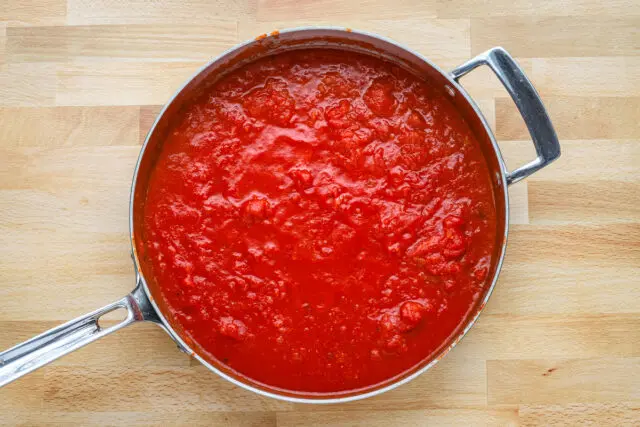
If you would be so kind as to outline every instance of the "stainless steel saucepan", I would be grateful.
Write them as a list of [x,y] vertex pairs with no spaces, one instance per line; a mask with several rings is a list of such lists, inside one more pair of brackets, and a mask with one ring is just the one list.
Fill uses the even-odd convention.
[[[154,322],[164,329],[176,342],[179,348],[192,355],[212,371],[239,386],[263,395],[294,402],[323,403],[345,402],[375,395],[397,387],[426,371],[451,350],[472,326],[488,300],[496,283],[505,252],[508,230],[509,201],[506,187],[546,166],[560,156],[560,147],[555,131],[536,90],[518,65],[506,51],[498,47],[481,54],[448,73],[440,69],[420,54],[383,37],[367,33],[337,28],[298,28],[243,43],[229,50],[205,66],[172,97],[158,116],[145,140],[134,173],[130,202],[130,232],[136,280],[136,288],[122,299],[35,337],[0,354],[0,387],[52,361],[93,341],[134,323],[144,321]],[[213,361],[203,358],[197,347],[184,338],[180,328],[168,315],[159,298],[159,289],[146,263],[137,256],[135,241],[140,235],[140,223],[148,180],[158,153],[162,147],[171,119],[180,108],[197,93],[230,70],[247,62],[282,51],[310,47],[327,47],[363,53],[387,59],[442,87],[472,129],[481,146],[491,173],[497,213],[497,235],[490,273],[491,281],[474,308],[459,326],[456,334],[433,355],[403,375],[363,389],[329,394],[316,394],[281,390],[257,383]],[[494,136],[477,106],[459,83],[460,78],[480,66],[488,66],[497,76],[513,99],[529,129],[537,154],[535,159],[513,171],[507,171]],[[128,312],[125,319],[112,326],[104,328],[100,326],[99,319],[105,314],[121,308]]]

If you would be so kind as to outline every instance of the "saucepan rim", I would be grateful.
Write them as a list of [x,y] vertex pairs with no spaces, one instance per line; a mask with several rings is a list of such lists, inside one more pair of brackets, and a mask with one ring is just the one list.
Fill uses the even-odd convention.
[[[143,289],[158,317],[161,325],[182,350],[191,355],[211,371],[238,386],[261,395],[290,402],[303,403],[342,403],[371,397],[393,389],[412,380],[431,368],[451,350],[467,333],[475,323],[494,290],[504,260],[509,222],[509,202],[507,192],[507,172],[495,137],[482,113],[473,100],[451,75],[445,72],[420,53],[390,39],[370,32],[352,30],[348,28],[329,26],[299,27],[287,29],[240,43],[216,57],[201,68],[176,91],[157,116],[143,143],[135,169],[131,189],[129,215],[129,225],[133,258],[138,284]],[[497,258],[493,277],[488,288],[484,291],[484,295],[473,315],[468,317],[460,324],[465,326],[435,354],[429,357],[430,361],[422,366],[413,368],[409,371],[380,385],[369,386],[364,389],[333,393],[314,393],[279,390],[267,385],[263,388],[240,374],[236,377],[220,369],[198,354],[173,328],[154,298],[143,274],[134,239],[134,215],[136,199],[136,190],[142,161],[158,125],[172,103],[190,84],[213,65],[239,50],[260,42],[269,37],[283,37],[300,35],[305,33],[314,34],[319,33],[351,40],[356,37],[389,44],[417,58],[435,70],[448,80],[448,84],[470,105],[482,124],[498,161],[499,172],[498,183],[493,187],[501,189],[502,194],[495,194],[496,199],[501,198],[500,206],[504,206],[502,221],[504,221],[503,227],[502,246],[496,254]]]

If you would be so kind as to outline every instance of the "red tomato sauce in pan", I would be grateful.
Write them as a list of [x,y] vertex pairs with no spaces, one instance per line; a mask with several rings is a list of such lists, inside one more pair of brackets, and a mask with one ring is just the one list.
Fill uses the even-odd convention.
[[308,392],[336,392],[364,388],[402,374],[436,352],[453,334],[489,283],[488,273],[495,244],[496,214],[489,172],[478,142],[444,92],[391,63],[364,55],[333,50],[309,49],[280,54],[248,64],[221,79],[180,113],[162,149],[148,187],[138,251],[150,266],[165,306],[186,335],[208,357],[253,380],[276,388]]

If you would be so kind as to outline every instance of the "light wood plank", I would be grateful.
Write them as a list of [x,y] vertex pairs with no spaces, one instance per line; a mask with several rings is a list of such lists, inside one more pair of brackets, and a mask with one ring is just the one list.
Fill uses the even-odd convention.
[[94,233],[84,234],[45,232],[2,233],[15,241],[14,246],[0,245],[0,250],[3,260],[0,264],[0,273],[3,283],[11,284],[0,289],[0,299],[7,302],[0,314],[0,321],[32,321],[37,320],[66,321],[101,307],[122,297],[131,291],[135,285],[134,271],[130,255],[130,245],[127,233]]
[[[74,367],[118,367],[122,366],[122,360],[127,360],[128,367],[190,367],[190,357],[179,350],[167,333],[156,325],[149,323],[144,323],[131,326],[115,334],[111,334],[91,345],[69,354],[55,362],[55,366]],[[5,349],[59,325],[57,321],[40,321],[36,320],[24,321],[9,320],[0,322],[0,348]],[[101,320],[101,324],[110,325],[115,323]],[[85,307],[88,312],[93,307]]]
[[428,410],[352,411],[334,411],[316,412],[312,414],[308,414],[297,412],[278,413],[277,420],[278,426],[353,426],[386,427],[392,425],[428,426],[434,425],[443,426],[477,425],[490,426],[518,426],[518,416],[517,409],[430,409]]
[[139,133],[140,143],[142,144],[146,138],[148,133],[163,107],[161,106],[140,106],[139,129]]
[[223,427],[263,427],[276,426],[276,418],[275,413],[265,412],[226,412],[183,410],[171,412],[165,411],[129,411],[125,410],[118,412],[109,411],[89,412],[74,412],[49,410],[41,411],[8,411],[0,415],[0,422],[7,424],[48,425],[56,426],[60,425],[71,426],[103,426],[107,425],[142,426],[169,425],[174,426],[203,426],[207,427],[213,425]]
[[56,87],[55,64],[49,63],[41,63],[37,64],[0,64],[0,107],[9,106],[50,106],[54,104],[55,99]]
[[542,425],[552,427],[556,426],[579,425],[610,426],[626,427],[637,426],[638,422],[638,413],[640,405],[634,403],[623,402],[619,403],[583,403],[560,405],[520,405],[519,415],[522,426],[537,426]]
[[[527,251],[528,239],[518,239],[517,233],[511,233],[504,265],[495,291],[487,307],[492,313],[537,315],[542,314],[619,313],[638,313],[637,303],[640,293],[635,281],[640,273],[640,265],[634,260],[616,262],[614,253],[609,258],[613,260],[590,257],[575,257],[567,256],[560,250],[561,246],[545,245],[546,251],[540,252],[540,245],[534,245]],[[588,249],[589,239],[576,239],[576,245],[584,244]],[[518,255],[512,255],[516,250],[514,241],[523,246]],[[537,232],[544,238],[546,230],[542,229]]]
[[124,105],[164,104],[205,62],[150,62],[146,63],[134,62],[110,62],[106,63],[92,62],[66,64],[58,69],[55,101],[57,105],[74,106]]
[[636,313],[626,314],[584,314],[568,315],[561,313],[546,315],[494,314],[494,303],[483,312],[475,326],[455,349],[468,355],[490,360],[498,360],[550,358],[640,357],[640,348],[637,344],[640,340],[640,318]]
[[[381,19],[385,15],[379,15],[374,19],[363,19],[359,16],[356,20],[338,16],[329,20],[325,15],[318,15],[325,18],[321,21],[314,21],[313,25],[338,26],[376,33],[388,37],[421,53],[433,60],[465,58],[470,57],[469,24],[469,19],[426,19],[413,15],[396,19]],[[240,21],[239,26],[239,40],[250,40],[263,33],[267,34],[277,30],[308,25],[308,21],[294,15],[290,20],[267,21]],[[318,2],[317,7],[323,7]],[[283,4],[278,0],[277,5]]]
[[[136,125],[139,119],[139,107],[98,107],[94,108],[72,107],[59,107],[55,108],[45,107],[43,108],[0,108],[0,138],[3,142],[0,151],[5,152],[10,151],[18,155],[23,147],[42,147],[35,153],[50,153],[50,149],[88,146],[99,147],[126,145],[134,146],[138,144],[138,129]],[[26,149],[21,151],[25,154],[22,163],[15,166],[24,169],[28,162]],[[11,162],[0,165],[0,173],[6,167],[10,167]],[[30,169],[29,174],[37,174],[38,170]]]
[[[128,197],[126,191],[121,190],[130,186],[140,147],[136,145],[129,146],[67,147],[57,148],[23,147],[6,151],[0,149],[0,154],[5,160],[0,167],[0,177],[3,181],[2,191],[6,198],[1,203],[6,204],[7,214],[5,218],[16,218],[22,226],[30,227],[50,223],[60,225],[59,221],[69,221],[69,223],[86,224],[92,221],[91,216],[102,212],[109,218],[110,206],[123,207]],[[33,203],[41,205],[41,212],[32,212]],[[45,212],[49,207],[60,210],[55,212]],[[14,226],[20,226],[9,219],[5,220]],[[87,216],[87,221],[82,220],[83,210]],[[54,218],[45,219],[50,213]],[[53,194],[54,199],[46,200]],[[31,220],[30,213],[36,216]],[[0,219],[0,224],[7,224]],[[41,203],[37,202],[42,197]]]
[[9,28],[7,32],[7,42],[6,53],[8,62],[68,62],[89,60],[108,61],[207,61],[237,43],[237,25],[235,21],[227,20],[216,20],[204,25],[98,25]]
[[486,371],[485,360],[463,351],[452,351],[434,367],[405,385],[383,394],[368,399],[351,402],[347,404],[315,405],[297,404],[295,410],[314,412],[328,410],[356,411],[361,410],[394,410],[400,408],[408,410],[427,408],[461,408],[474,409],[486,406]]
[[599,358],[593,359],[546,360],[487,360],[488,392],[488,404],[534,404],[596,402],[612,402],[640,399],[640,358]]
[[[471,72],[460,79],[459,82],[474,100],[491,99],[496,98],[496,121],[498,122],[502,119],[497,113],[497,100],[503,100],[498,98],[503,98],[507,100],[509,95],[502,84],[488,67],[483,66],[475,69]],[[470,56],[457,59],[447,59],[437,60],[436,64],[447,73],[465,62],[473,55]],[[516,60],[527,76],[531,76],[533,71],[533,63],[531,58],[517,58]],[[512,109],[517,112],[515,105]]]
[[496,120],[495,111],[495,99],[491,98],[485,99],[474,99],[475,103],[477,104],[490,127],[491,130],[495,133]]
[[282,411],[292,409],[292,404],[260,396],[238,387],[210,372],[204,367],[183,368],[127,367],[95,367],[89,368],[77,367],[49,366],[43,369],[46,380],[43,401],[43,410],[58,410],[62,408],[69,412],[128,411],[135,407],[137,411],[154,412],[180,412],[186,407],[193,411],[247,412],[264,411]]
[[528,182],[531,205],[528,211],[531,219],[531,223],[538,224],[575,224],[579,223],[592,224],[596,222],[595,217],[598,224],[619,223],[640,223],[640,183],[607,181],[602,181],[585,183],[565,182]]
[[66,25],[143,24],[200,25],[208,25],[219,20],[235,20],[241,17],[253,16],[255,12],[255,0],[198,0],[187,2],[179,0],[148,1],[144,0],[117,1],[111,0],[67,0]]
[[598,0],[558,0],[533,2],[528,0],[497,0],[492,1],[482,0],[463,0],[453,3],[449,0],[438,0],[437,7],[437,17],[499,17],[558,16],[563,17],[568,21],[573,17],[579,16],[581,20],[585,16],[640,16],[640,8],[635,0],[612,0],[605,3]]
[[[636,119],[640,116],[640,97],[551,97],[547,96],[543,98],[545,106],[553,122],[557,133],[561,139],[635,139],[640,138],[640,128]],[[514,107],[511,99],[501,98],[496,100],[496,136],[501,139],[528,139],[528,132],[518,111]]]
[[[561,265],[569,260],[588,261],[606,264],[610,266],[616,265],[625,266],[640,265],[640,242],[635,238],[640,230],[640,222],[613,224],[548,226],[538,225],[514,225],[510,237],[510,248],[509,255],[517,260],[526,261],[531,254],[539,254],[538,257],[546,256],[550,266]],[[560,250],[563,256],[552,261],[554,254],[553,249]]]
[[0,389],[0,420],[2,420],[3,414],[14,413],[17,411],[34,411],[41,407],[46,386],[44,382],[44,373],[36,371],[21,379],[22,381],[14,382]]
[[0,67],[2,67],[6,62],[6,22],[0,22]]
[[[640,97],[640,56],[636,57],[627,56],[625,57],[591,57],[569,58],[537,58],[532,60],[533,66],[531,77],[543,97],[575,96],[588,97]],[[640,39],[637,44],[640,50]]]
[[494,313],[524,314],[577,313],[636,313],[638,308],[635,302],[640,296],[640,289],[635,284],[635,279],[640,273],[640,249],[634,237],[638,227],[637,223],[600,226],[569,226],[513,225],[511,229],[505,262],[496,290],[488,306]]
[[[640,172],[640,140],[614,140],[585,139],[581,140],[561,140],[562,155],[556,162],[527,178],[526,183],[541,181],[588,183],[603,181],[610,182],[612,186],[617,182],[636,183]],[[526,163],[534,158],[531,141],[501,141],[499,145],[509,165],[515,167]]]
[[511,186],[508,188],[509,198],[509,220],[510,224],[529,224],[529,213],[528,190],[528,182],[523,182],[518,185]]
[[359,2],[348,2],[337,0],[257,0],[257,21],[273,21],[295,19],[309,22],[326,21],[327,12],[331,12],[331,19],[371,18],[376,19],[383,17],[391,19],[414,17],[430,18],[435,16],[437,0],[411,0],[400,2],[389,0],[367,0]]
[[[471,40],[473,53],[477,54],[493,46],[501,45],[514,56],[534,58],[595,56],[638,55],[640,51],[640,34],[637,30],[637,18],[625,15],[612,17],[598,15],[572,19],[562,16],[512,16],[507,19],[499,17],[472,19],[471,24]],[[563,2],[556,2],[559,6]]]
[[64,23],[66,11],[66,0],[51,0],[31,1],[29,2],[21,0],[3,0],[3,6],[0,10],[0,21],[5,21],[11,25],[47,25],[60,24]]
[[[47,262],[44,266],[35,266],[40,269],[37,275],[32,272],[6,269],[4,265],[0,267],[3,271],[3,279],[16,288],[0,291],[0,296],[6,300],[11,299],[11,304],[7,304],[6,308],[0,315],[0,321],[13,321],[28,322],[44,320],[60,324],[90,312],[120,299],[132,291],[135,285],[133,268],[125,245],[116,251],[103,244],[104,249],[99,255],[83,256],[76,255],[66,257],[88,262],[92,262],[98,272],[82,272],[76,265],[77,261],[65,262],[63,256],[48,255]],[[100,273],[105,270],[121,270],[121,274],[112,274]],[[38,264],[32,259],[27,259],[26,265]],[[61,261],[60,265],[52,267],[57,261]],[[40,334],[47,329],[38,329]],[[13,346],[21,341],[13,341]],[[63,299],[60,295],[70,296]]]

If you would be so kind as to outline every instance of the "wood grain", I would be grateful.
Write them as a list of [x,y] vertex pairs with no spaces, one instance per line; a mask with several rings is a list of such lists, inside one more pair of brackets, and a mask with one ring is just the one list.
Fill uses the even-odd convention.
[[292,412],[288,413],[278,413],[277,420],[277,425],[286,426],[355,426],[364,425],[374,427],[385,427],[389,425],[391,420],[397,425],[425,426],[436,425],[490,425],[513,426],[517,425],[518,416],[517,409],[428,409],[426,410],[400,410],[378,411],[331,411],[308,414]]
[[[619,57],[602,56],[604,57],[580,57],[538,58],[532,59],[532,77],[537,83],[536,85],[543,97],[571,96],[578,94],[582,97],[635,97],[640,96],[640,57],[627,56]],[[640,40],[635,44],[640,45]]]
[[232,412],[189,410],[180,410],[178,416],[168,412],[148,411],[74,412],[60,411],[40,410],[36,412],[25,411],[11,412],[0,414],[0,420],[5,424],[11,424],[24,423],[28,425],[79,425],[86,426],[125,425],[161,425],[166,423],[167,419],[172,419],[171,426],[218,426],[222,427],[233,426],[262,427],[276,426],[276,413],[270,412]]
[[519,415],[523,426],[533,426],[542,424],[546,426],[587,425],[607,426],[611,425],[620,426],[633,426],[637,425],[637,412],[640,408],[637,404],[624,402],[626,403],[605,403],[579,404],[555,405],[520,405]]
[[124,25],[49,26],[45,27],[12,27],[8,29],[6,37],[6,50],[7,60],[11,62],[72,62],[78,60],[137,61],[204,61],[237,44],[237,22],[227,20],[216,20],[204,25]]
[[4,142],[0,149],[14,152],[27,147],[52,149],[56,148],[83,147],[132,146],[136,145],[138,137],[137,125],[139,118],[139,107],[108,106],[103,108],[69,108],[65,107],[51,108],[0,108],[0,139]]
[[[365,21],[360,14],[357,22],[347,16],[337,16],[333,19],[328,19],[311,22],[315,25],[340,25],[366,31],[381,33],[385,34],[397,41],[410,46],[414,49],[434,60],[440,59],[459,58],[461,63],[463,58],[469,58],[471,50],[469,32],[470,24],[468,19],[427,19],[423,17],[412,15],[396,19],[381,19],[385,15],[375,13],[379,16]],[[238,27],[239,39],[250,39],[261,33],[269,33],[275,29],[309,25],[310,21],[298,18],[294,20],[280,20],[252,21],[240,22]],[[345,5],[350,7],[356,4],[346,2]],[[322,7],[322,2],[317,2],[318,7]],[[283,4],[279,1],[275,4]],[[316,17],[325,16],[321,14]]]
[[47,63],[32,64],[12,63],[6,63],[2,65],[2,71],[0,75],[0,107],[5,106],[41,106],[54,105],[56,94],[56,85],[55,64]]
[[54,105],[77,106],[164,104],[182,84],[202,66],[205,62],[105,62],[85,61],[59,67],[57,74],[57,90]]
[[[640,139],[640,130],[637,119],[640,115],[640,97],[584,97],[580,96],[562,97],[555,97],[545,96],[544,101],[550,116],[554,118],[554,125],[560,138],[569,139]],[[499,97],[496,101],[496,136],[501,139],[527,139],[528,133],[515,109],[511,100]]]
[[315,23],[319,20],[325,21],[327,11],[331,11],[331,20],[351,20],[364,18],[369,19],[378,19],[389,16],[395,18],[418,17],[430,18],[435,17],[435,11],[437,0],[409,0],[401,2],[390,0],[367,0],[359,2],[355,2],[336,0],[257,0],[257,21],[279,21],[302,20]]
[[65,22],[67,7],[66,0],[45,0],[34,2],[27,2],[20,0],[4,0],[3,6],[0,10],[0,20],[12,26],[29,25],[41,25],[62,24]]
[[578,19],[569,19],[560,16],[530,17],[515,16],[506,20],[501,17],[471,19],[472,51],[476,54],[496,45],[501,45],[514,55],[533,58],[597,56],[639,55],[640,34],[637,30],[637,17],[611,17],[595,16]]
[[[640,426],[640,99],[640,3],[633,0],[491,0],[367,0],[363,2],[336,0],[32,0],[5,0],[0,7],[0,299],[0,350],[124,296],[135,284],[129,252],[128,202],[131,177],[140,146],[162,105],[203,63],[238,42],[285,27],[327,24],[365,30],[388,36],[424,54],[446,71],[497,44],[514,54],[542,96],[562,142],[563,155],[557,162],[509,189],[511,230],[505,263],[494,294],[477,324],[453,352],[427,373],[389,393],[349,404],[313,406],[280,402],[247,392],[215,376],[179,350],[167,335],[154,324],[137,325],[114,334],[0,389],[0,425],[169,425],[274,426],[505,425],[542,426],[569,425]],[[525,125],[509,96],[490,70],[483,66],[461,80],[494,129],[509,170],[530,161],[536,155]]]
[[599,358],[597,359],[541,360],[527,360],[487,361],[488,381],[487,391],[489,404],[544,404],[571,403],[576,401],[587,402],[615,402],[629,400],[633,401],[640,399],[640,390],[637,386],[637,378],[640,373],[640,358]]
[[[590,139],[562,140],[562,157],[555,163],[531,176],[524,182],[528,184],[533,182],[544,181],[557,182],[569,181],[578,182],[612,181],[617,182],[637,182],[638,165],[640,164],[640,139],[633,140],[617,139],[603,139],[593,138]],[[500,146],[507,163],[514,166],[525,163],[532,155],[526,151],[531,148],[529,141],[501,141]],[[618,205],[623,204],[624,200],[620,200]],[[513,185],[512,190],[518,187]]]
[[6,22],[1,22],[0,25],[0,66],[4,65],[6,61],[5,57],[6,55],[6,29],[7,25]]
[[197,0],[191,1],[187,4],[181,0],[166,0],[158,1],[136,0],[123,1],[117,0],[66,0],[66,24],[71,25],[136,24],[177,24],[186,26],[215,24],[218,19],[242,20],[254,16],[256,12],[256,0]]
[[572,18],[583,19],[594,16],[640,16],[640,6],[632,0],[615,0],[604,2],[597,0],[566,0],[534,2],[527,0],[499,0],[495,1],[477,0],[459,0],[454,2],[450,0],[437,0],[437,16],[448,17],[532,17],[563,17],[569,22]]

